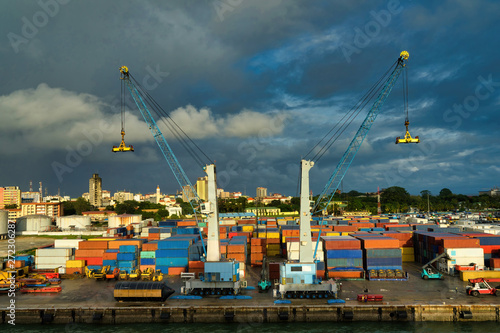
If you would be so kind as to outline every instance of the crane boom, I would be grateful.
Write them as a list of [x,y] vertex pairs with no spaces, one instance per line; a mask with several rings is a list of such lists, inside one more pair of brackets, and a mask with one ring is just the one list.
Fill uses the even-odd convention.
[[327,183],[315,203],[312,211],[315,213],[326,208],[331,201],[354,158],[359,149],[385,101],[406,64],[409,55],[407,51],[402,51],[398,59],[395,67],[385,83],[377,98],[347,149]]
[[161,151],[173,173],[182,190],[187,191],[194,196],[194,200],[198,203],[202,202],[190,181],[166,140],[149,110],[144,100],[134,84],[130,79],[128,68],[123,66],[119,69],[122,74],[121,78],[125,83],[145,121]]

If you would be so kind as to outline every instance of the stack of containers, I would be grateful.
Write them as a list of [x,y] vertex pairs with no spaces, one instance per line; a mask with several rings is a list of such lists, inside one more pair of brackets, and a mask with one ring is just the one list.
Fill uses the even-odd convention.
[[69,248],[78,249],[78,245],[81,241],[85,241],[82,239],[56,239],[54,242],[54,248]]
[[251,249],[250,262],[252,266],[262,266],[263,260],[263,258],[266,254],[266,238],[252,238],[251,241]]
[[496,270],[500,270],[500,258],[491,258],[489,263],[490,265],[490,269]]
[[77,251],[75,249],[75,260],[85,260],[86,265],[91,269],[101,269],[103,264],[103,256],[104,252],[108,249],[109,240],[104,240],[100,241],[96,240],[97,241],[85,241],[79,242]]
[[[415,254],[415,259],[421,263],[425,264],[433,259],[443,252],[447,252],[453,260],[440,260],[438,267],[442,270],[452,274],[454,273],[455,265],[468,265],[473,262],[479,265],[484,264],[484,250],[479,247],[480,243],[479,239],[470,238],[460,235],[448,233],[419,231],[415,231],[413,235]],[[453,256],[449,254],[454,253]]]
[[199,278],[200,273],[204,273],[204,261],[189,261],[188,266],[188,271],[195,274],[195,278]]
[[143,249],[140,253],[140,258],[139,267],[142,273],[148,269],[152,269],[154,270],[156,269],[155,250],[149,251],[144,250],[144,248],[146,244],[143,244]]
[[245,264],[247,260],[247,237],[245,236],[235,236],[230,239],[230,241],[227,246],[227,253],[226,258],[229,259],[233,259],[241,263]]
[[225,259],[227,254],[227,245],[229,244],[230,240],[231,239],[221,239],[220,242],[220,249],[221,257]]
[[298,240],[300,235],[300,231],[299,226],[293,226],[285,225],[287,226],[282,226],[280,227],[281,235],[281,243],[280,250],[281,248],[281,253],[285,258],[287,255],[287,242],[290,241]]
[[413,239],[412,231],[401,231],[390,231],[382,232],[381,234],[388,237],[395,238],[399,240],[399,245],[402,251],[402,262],[415,262]]
[[85,260],[68,260],[66,263],[66,274],[72,275],[73,274],[84,274],[85,270]]
[[74,259],[74,248],[41,248],[36,250],[35,259],[35,269],[54,269],[59,267],[63,268],[58,271],[61,273],[65,273],[66,261]]
[[361,248],[361,241],[351,236],[324,236],[322,237],[326,263],[326,268],[328,272],[328,277],[332,278],[353,279],[362,278],[364,274],[363,265],[363,256]]
[[268,221],[268,226],[266,230],[266,239],[267,249],[266,254],[268,257],[273,256],[278,256],[280,253],[280,233],[278,228],[269,228],[269,219]]
[[470,234],[466,235],[472,238],[478,239],[481,247],[484,252],[484,265],[494,268],[491,264],[491,259],[500,258],[500,237],[492,234],[478,233],[474,234]]
[[103,255],[103,266],[108,266],[110,267],[110,271],[113,271],[117,266],[118,268],[117,257],[119,250],[115,249],[106,249]]
[[366,271],[375,270],[402,270],[402,252],[399,246],[399,239],[388,237],[376,234],[370,235],[356,236],[356,238],[360,239],[363,250],[364,258],[364,267]]
[[199,239],[199,236],[193,235],[177,235],[158,242],[158,249],[155,254],[156,260],[156,269],[161,271],[162,273],[172,275],[179,275],[183,272],[185,272],[188,267],[189,255],[189,247]]
[[119,245],[119,251],[117,254],[117,266],[121,271],[125,271],[130,274],[133,271],[137,269],[138,263],[138,256],[139,250],[137,245]]

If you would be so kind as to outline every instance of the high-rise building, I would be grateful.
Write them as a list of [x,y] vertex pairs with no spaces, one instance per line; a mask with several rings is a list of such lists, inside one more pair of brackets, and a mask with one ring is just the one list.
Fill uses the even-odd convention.
[[17,186],[8,186],[0,189],[1,193],[0,194],[0,209],[2,209],[7,205],[11,205],[16,204],[19,209],[21,202],[21,191],[19,187]]
[[102,180],[99,176],[98,174],[93,174],[92,178],[89,181],[89,200],[90,204],[96,207],[101,207],[102,205]]
[[192,187],[191,187],[187,185],[185,186],[183,186],[182,196],[182,200],[185,202],[188,202],[195,198]]
[[267,188],[261,187],[257,187],[256,193],[256,197],[258,198],[262,198],[267,197]]
[[201,200],[206,201],[208,200],[208,177],[206,176],[204,177],[199,177],[197,180],[196,187],[196,191]]

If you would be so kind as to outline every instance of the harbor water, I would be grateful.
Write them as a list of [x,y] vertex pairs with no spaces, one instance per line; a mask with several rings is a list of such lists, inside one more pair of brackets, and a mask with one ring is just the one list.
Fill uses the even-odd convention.
[[78,324],[56,325],[19,325],[13,326],[5,324],[2,329],[11,332],[36,333],[40,332],[47,333],[65,332],[70,333],[96,332],[103,333],[114,333],[118,331],[122,333],[150,332],[165,333],[196,333],[200,332],[221,333],[244,333],[248,332],[271,333],[281,332],[294,333],[315,333],[332,332],[341,333],[346,332],[394,333],[417,332],[432,332],[449,333],[464,332],[473,333],[494,332],[498,330],[498,323],[491,322],[369,322],[316,322],[312,323],[245,323],[211,324],[143,324],[121,325],[100,325]]

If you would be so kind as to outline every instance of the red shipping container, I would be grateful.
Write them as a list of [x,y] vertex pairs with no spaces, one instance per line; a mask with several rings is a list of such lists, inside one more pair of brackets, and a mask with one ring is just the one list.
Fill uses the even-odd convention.
[[333,231],[338,232],[354,232],[358,230],[358,227],[350,225],[335,225],[337,226],[333,226]]
[[484,245],[479,247],[483,248],[485,254],[490,254],[499,255],[500,253],[500,245]]
[[264,238],[252,238],[251,240],[251,244],[252,246],[255,245],[266,245],[266,239]]
[[266,242],[268,243],[266,244],[280,244],[280,239],[278,238],[268,238]]
[[101,256],[100,258],[96,257],[75,257],[75,260],[85,260],[87,266],[92,266],[96,265],[98,266],[102,266],[103,262],[103,258]]
[[496,269],[500,268],[500,258],[491,258],[490,261],[490,267]]
[[341,278],[339,279],[345,278],[343,279],[352,278],[363,278],[363,271],[345,271],[333,270],[329,270],[328,273],[328,277],[331,278]]

